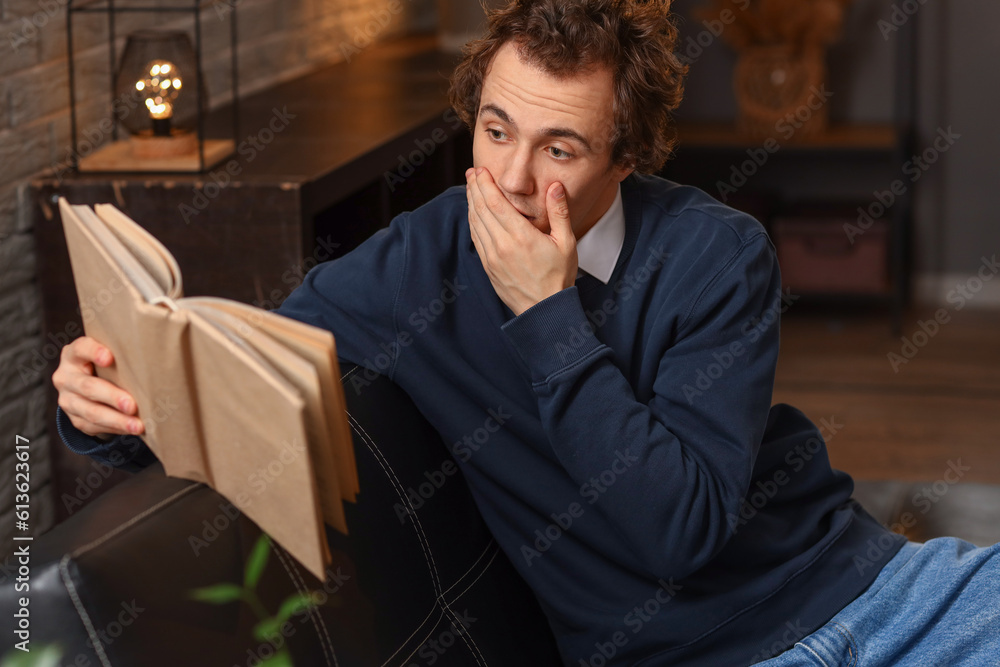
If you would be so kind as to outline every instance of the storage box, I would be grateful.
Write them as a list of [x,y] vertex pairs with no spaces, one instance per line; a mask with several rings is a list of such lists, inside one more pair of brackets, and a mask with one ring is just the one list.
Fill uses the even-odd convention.
[[888,290],[888,223],[884,220],[873,220],[866,230],[860,226],[856,212],[853,216],[839,214],[777,217],[772,223],[783,282],[794,294],[813,293],[881,293]]

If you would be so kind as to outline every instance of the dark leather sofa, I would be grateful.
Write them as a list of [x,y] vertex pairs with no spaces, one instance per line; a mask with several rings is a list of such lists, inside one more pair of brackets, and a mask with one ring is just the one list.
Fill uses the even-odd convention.
[[[476,509],[461,473],[434,475],[451,458],[441,440],[401,390],[381,376],[357,393],[344,381],[362,490],[356,504],[346,504],[349,537],[327,528],[333,560],[322,583],[278,547],[273,547],[257,590],[265,609],[274,614],[283,600],[298,591],[317,590],[323,603],[313,614],[293,614],[279,643],[287,642],[296,667],[557,665],[559,657],[548,625],[534,597],[491,536]],[[189,590],[224,582],[242,583],[245,561],[261,531],[225,499],[204,485],[165,476],[158,463],[122,482],[30,545],[30,646],[59,642],[63,665],[131,667],[254,667],[275,653],[273,644],[253,638],[252,629],[257,620],[246,603],[215,605],[190,599]],[[5,653],[19,594],[11,577],[0,583],[0,655]],[[345,378],[357,370],[344,366]]]
[[[279,643],[286,643],[297,666],[526,666],[559,664],[553,637],[537,603],[483,524],[460,473],[441,474],[450,458],[443,443],[402,392],[381,376],[358,393],[346,387],[362,491],[357,504],[346,505],[350,537],[327,530],[334,561],[325,582],[317,581],[282,550],[274,546],[257,590],[265,608],[272,612],[295,591],[318,590],[323,603],[313,613],[292,616]],[[241,583],[246,559],[261,532],[222,497],[203,485],[164,476],[161,466],[154,464],[113,489],[30,545],[30,636],[33,647],[58,641],[63,650],[62,665],[228,667],[260,665],[276,651],[273,645],[252,636],[256,618],[246,604],[212,605],[190,599],[189,590],[223,582]],[[934,483],[858,482],[855,497],[885,525],[905,528],[911,539],[924,540],[941,535],[956,535],[984,545],[1000,541],[1000,487],[961,483],[935,489]],[[0,581],[0,634],[10,639],[18,596],[11,575]],[[933,503],[924,494],[928,488],[935,494]],[[345,378],[358,369],[345,368]]]

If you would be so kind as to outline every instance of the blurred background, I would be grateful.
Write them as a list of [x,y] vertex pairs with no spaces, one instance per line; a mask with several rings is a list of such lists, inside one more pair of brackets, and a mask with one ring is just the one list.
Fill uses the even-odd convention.
[[[0,0],[0,438],[0,539],[13,532],[13,445],[16,434],[31,439],[33,530],[40,532],[76,511],[123,476],[65,451],[54,432],[51,378],[61,346],[83,331],[55,204],[58,195],[79,203],[113,202],[155,234],[179,260],[187,294],[212,294],[275,308],[316,263],[341,255],[397,215],[457,183],[470,160],[470,141],[444,97],[457,49],[482,28],[482,6],[472,0],[229,0],[181,14],[194,3],[164,2],[154,15],[108,10],[106,3],[57,0]],[[830,451],[834,464],[861,479],[940,480],[958,459],[967,469],[961,481],[1000,483],[1000,336],[999,224],[989,202],[1000,184],[1000,134],[994,125],[1000,97],[995,26],[1000,25],[1000,5],[962,0],[816,0],[776,13],[779,22],[813,4],[830,20],[828,32],[802,37],[794,25],[778,27],[764,39],[747,34],[743,15],[758,8],[748,1],[677,0],[674,5],[681,36],[677,52],[690,66],[686,97],[677,114],[680,145],[663,176],[698,187],[762,220],[778,249],[787,291],[775,401],[793,403],[818,422],[833,424]],[[144,74],[126,71],[126,37],[149,29],[183,34],[197,67],[184,73],[183,95],[201,94],[164,129],[152,111],[161,103],[123,104]]]

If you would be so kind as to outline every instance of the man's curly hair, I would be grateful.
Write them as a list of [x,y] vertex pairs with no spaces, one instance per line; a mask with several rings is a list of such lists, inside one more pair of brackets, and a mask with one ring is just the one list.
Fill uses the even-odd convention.
[[474,132],[485,75],[496,54],[505,43],[512,42],[522,60],[553,76],[566,77],[582,70],[605,66],[610,68],[614,77],[613,115],[615,127],[611,155],[613,164],[652,174],[666,162],[676,143],[676,135],[670,115],[682,99],[684,77],[688,68],[673,53],[678,34],[669,14],[671,0],[514,0],[508,6],[489,12],[487,35],[465,46],[464,55],[453,76],[449,93],[451,104],[470,130]]

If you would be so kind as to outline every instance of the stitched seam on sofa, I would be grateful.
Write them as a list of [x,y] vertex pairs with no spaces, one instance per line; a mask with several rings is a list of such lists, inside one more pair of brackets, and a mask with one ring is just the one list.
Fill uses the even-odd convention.
[[[311,606],[308,609],[309,617],[315,629],[324,653],[327,665],[331,665],[330,660],[332,654],[333,665],[339,667],[335,652],[324,621],[315,608]],[[277,556],[283,567],[295,586],[299,594],[309,595],[308,588],[302,578],[294,561],[291,562],[291,569],[281,548],[269,539],[270,546]]]
[[425,558],[435,594],[440,596],[441,592],[440,581],[427,538],[424,532],[416,510],[405,495],[402,485],[391,466],[385,458],[378,446],[349,411],[346,411],[349,422],[356,431],[363,439],[391,483],[400,501],[405,503],[410,510],[407,514],[416,534]]
[[[402,485],[388,461],[383,455],[379,447],[364,429],[362,425],[347,411],[348,420],[364,441],[389,478],[401,502],[405,501],[412,511],[407,513],[413,524],[430,570],[431,577],[436,599],[444,608],[445,612],[454,624],[461,624],[461,620],[457,613],[449,607],[448,602],[444,599],[439,576],[430,546],[416,512],[409,500],[402,491]],[[475,653],[479,653],[478,648],[468,647]],[[463,635],[460,635],[467,646],[468,644]],[[474,656],[478,664],[483,664]]]
[[500,552],[499,548],[494,550],[490,559],[476,577],[460,592],[453,597],[450,603],[454,603],[473,587],[483,575],[487,572],[494,561],[495,561],[496,557]]
[[105,542],[155,512],[166,505],[198,488],[200,484],[191,484],[159,502],[87,544],[62,557],[59,565],[60,575],[77,612],[86,629],[95,651],[104,667],[112,667],[104,651],[102,642],[98,636],[84,605],[69,574],[68,567],[69,561]]
[[[401,667],[407,664],[410,659],[427,641],[446,616],[444,608],[439,605],[435,605],[436,609],[440,612],[438,618],[416,646],[398,663]],[[416,633],[415,630],[400,646],[380,667],[388,667],[391,661],[413,638]],[[426,623],[426,619],[421,624],[421,626]],[[433,615],[433,611],[427,616]]]
[[[493,538],[487,546],[469,569],[443,593],[448,593],[465,579],[469,575],[488,552],[492,551],[492,555],[472,581],[450,601],[442,600],[445,605],[456,603],[465,593],[469,591],[490,568],[500,551],[499,546]],[[460,636],[466,644],[470,651],[474,653],[473,658],[481,665],[488,664],[471,635],[471,631],[467,627]]]
[[[488,664],[471,635],[471,628],[465,628],[463,632],[459,635],[474,654],[477,664],[485,666]],[[472,582],[464,589],[451,601],[456,602],[477,583],[480,578],[487,572],[501,550],[497,547],[494,551],[490,559]]]
[[[445,610],[440,609],[440,604],[439,606],[438,601],[435,597],[434,605],[431,605],[431,609],[424,618],[410,634],[403,642],[389,657],[381,666],[384,667],[389,664],[389,660],[392,660],[396,655],[398,653],[403,650],[403,647],[410,643],[410,640],[413,639],[420,630],[420,628],[424,627],[434,614],[434,610],[439,609],[443,615]],[[341,384],[350,377],[358,372],[361,367],[360,366],[356,366],[340,377]],[[350,413],[348,411],[347,415],[349,420],[354,420]],[[358,432],[358,429],[354,429],[355,433],[357,433],[364,439],[364,435]],[[435,622],[435,626],[440,620],[440,615],[437,622]],[[416,648],[420,648],[419,643]],[[421,549],[423,549],[423,545],[421,544]],[[387,478],[389,473],[386,473]],[[371,448],[369,445],[369,451]],[[385,470],[383,467],[383,473]],[[428,638],[430,635],[428,632]],[[410,655],[414,655],[411,652]],[[416,649],[413,650],[416,652]],[[352,426],[353,429],[353,423]]]
[[[468,569],[461,575],[446,589],[442,592],[442,596],[448,593],[462,582],[464,578],[472,574],[481,560],[492,550],[499,547],[493,538],[491,539],[484,549]],[[489,562],[485,567],[489,568]]]
[[98,657],[103,667],[112,667],[107,656],[104,651],[103,644],[98,636],[90,618],[78,594],[74,583],[69,575],[68,569],[69,555],[65,555],[61,558],[59,566],[60,575],[77,612],[86,629],[94,650]]
[[87,544],[78,548],[67,556],[71,558],[75,558],[84,553],[102,544],[106,541],[116,536],[123,531],[154,513],[166,505],[171,503],[180,497],[204,486],[198,483],[193,483],[188,486],[178,491],[128,520]]
[[[429,546],[424,535],[415,510],[409,504],[409,500],[400,491],[401,485],[377,446],[360,424],[349,411],[345,411],[352,429],[360,436],[390,481],[399,498],[409,506],[411,511],[407,513],[417,538],[430,574],[432,587],[435,595],[435,606],[440,605],[440,585],[436,576],[436,567],[433,563],[429,553]],[[425,618],[402,644],[391,654],[383,665],[387,665],[419,631],[422,626],[430,619],[434,612],[433,608]]]
[[[445,613],[443,608],[436,600],[431,609],[420,623],[416,627],[409,637],[407,637],[387,659],[381,667],[386,667],[392,659],[410,643],[424,625],[426,625],[433,615],[436,609],[439,613],[439,617],[432,627],[432,630],[440,621],[440,619]],[[416,648],[409,654],[411,655],[417,650]],[[430,631],[425,638],[430,636]],[[418,647],[423,644],[418,644],[417,649]]]
[[[401,501],[405,502],[411,511],[407,513],[413,526],[428,566],[432,581],[432,586],[435,590],[437,603],[443,605],[453,622],[460,623],[460,619],[454,611],[448,607],[448,603],[441,588],[440,580],[430,547],[429,543],[420,523],[415,509],[402,491],[402,485],[391,466],[382,454],[379,447],[349,411],[345,411],[352,427],[362,438],[391,483]],[[433,609],[404,643],[389,657],[389,661],[406,645],[433,614]],[[356,367],[343,377],[342,381],[357,371]],[[469,647],[481,656],[478,647]]]
[[[446,616],[446,610],[442,607],[438,606],[440,613],[438,618],[421,640],[402,660],[399,664],[401,667],[407,664],[412,657],[419,649],[425,645],[427,641],[439,626]],[[466,645],[473,654],[471,657],[482,667],[489,667],[484,661],[479,659],[483,657],[476,646],[474,650],[466,641]],[[392,659],[403,648],[401,647],[380,667],[387,667]],[[453,627],[464,626],[460,621],[456,622],[451,616],[447,616],[451,621]],[[456,634],[464,640],[469,631],[466,627],[462,632]],[[403,643],[408,644],[413,635]]]
[[[468,585],[450,601],[442,599],[443,604],[450,609],[450,604],[455,602],[468,592],[489,569],[499,552],[498,546],[493,552],[492,556],[479,573]],[[459,636],[473,654],[473,657],[479,665],[487,665],[485,658],[471,636],[468,628],[464,628],[463,632],[459,633]],[[460,617],[457,624],[464,626]]]

